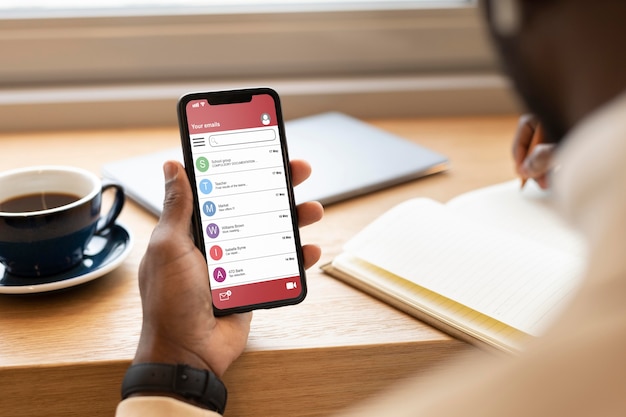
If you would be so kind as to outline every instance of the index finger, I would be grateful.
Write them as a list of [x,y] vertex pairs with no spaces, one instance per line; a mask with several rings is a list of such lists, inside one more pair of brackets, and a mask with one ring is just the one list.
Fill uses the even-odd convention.
[[312,169],[310,165],[307,161],[301,160],[291,160],[290,163],[292,178],[292,182],[294,187],[302,183],[311,175]]
[[522,167],[521,166],[528,155],[532,147],[533,139],[540,124],[537,118],[533,115],[526,114],[520,117],[517,129],[513,143],[513,150],[512,148],[513,157],[516,168]]

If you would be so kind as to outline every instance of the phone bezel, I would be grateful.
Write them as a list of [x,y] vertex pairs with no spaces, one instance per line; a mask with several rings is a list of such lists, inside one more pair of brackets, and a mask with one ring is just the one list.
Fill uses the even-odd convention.
[[[177,111],[185,169],[192,189],[193,199],[192,231],[195,244],[206,259],[205,243],[202,228],[201,215],[198,202],[199,198],[197,189],[191,145],[189,139],[190,135],[186,110],[188,102],[196,100],[206,99],[210,105],[232,104],[250,102],[254,95],[270,95],[274,103],[277,120],[281,152],[286,181],[286,186],[289,202],[297,261],[299,269],[299,276],[301,292],[297,297],[241,306],[225,309],[220,309],[213,304],[214,314],[219,316],[237,313],[241,313],[259,309],[266,309],[298,304],[306,298],[307,292],[307,287],[302,248],[298,225],[298,219],[292,181],[284,123],[279,95],[274,89],[262,87],[258,88],[216,91],[196,92],[185,94],[178,100]],[[207,278],[211,284],[210,280],[207,267]]]

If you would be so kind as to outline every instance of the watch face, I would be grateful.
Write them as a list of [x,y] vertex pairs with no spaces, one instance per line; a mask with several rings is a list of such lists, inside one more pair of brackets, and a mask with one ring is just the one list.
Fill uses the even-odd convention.
[[126,399],[132,394],[149,392],[170,393],[190,399],[208,409],[224,414],[227,397],[227,390],[222,381],[211,371],[198,369],[185,365],[161,364],[155,363],[133,364],[126,372],[122,385],[122,398]]

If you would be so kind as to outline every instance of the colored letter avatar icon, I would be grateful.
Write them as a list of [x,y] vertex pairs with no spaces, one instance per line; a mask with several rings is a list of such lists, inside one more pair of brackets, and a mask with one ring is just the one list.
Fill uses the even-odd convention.
[[200,191],[204,194],[209,194],[211,193],[213,189],[213,185],[210,180],[206,179],[204,179],[200,181],[199,186]]
[[210,253],[210,257],[214,260],[219,260],[221,259],[223,255],[223,251],[221,247],[216,245],[211,247],[209,253]]
[[206,172],[209,168],[209,162],[207,158],[205,157],[201,157],[196,160],[196,168],[201,172]]
[[212,239],[214,239],[218,237],[220,232],[219,226],[215,223],[211,223],[206,226],[206,232],[208,237]]
[[209,201],[208,201],[203,204],[203,211],[205,215],[210,217],[214,215],[216,212],[216,206],[213,202]]
[[213,273],[213,277],[217,282],[221,282],[225,281],[226,277],[226,272],[223,268],[219,267],[218,267],[214,269]]

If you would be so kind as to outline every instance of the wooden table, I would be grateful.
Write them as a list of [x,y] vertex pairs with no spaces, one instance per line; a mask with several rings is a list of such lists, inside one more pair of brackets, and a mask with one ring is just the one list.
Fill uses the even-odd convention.
[[[248,348],[225,376],[230,393],[228,416],[322,416],[369,395],[408,375],[428,371],[452,357],[471,348],[370,297],[320,273],[318,265],[308,270],[309,294],[305,302],[297,306],[255,313]],[[125,369],[133,356],[140,330],[141,310],[136,278],[138,266],[157,218],[130,201],[122,212],[121,221],[133,232],[135,243],[133,251],[121,267],[109,274],[88,284],[59,292],[25,296],[0,295],[0,416],[112,416],[119,397],[119,385]],[[425,196],[444,201],[462,192],[514,178],[509,148],[516,123],[515,116],[447,119],[371,120],[373,124],[448,155],[452,164],[448,172],[327,207],[324,220],[301,231],[303,241],[320,243],[324,252],[321,262],[326,262],[336,255],[345,241],[378,215],[401,201],[416,196]],[[175,127],[151,129],[14,134],[0,134],[0,166],[2,170],[37,164],[66,164],[83,167],[98,173],[104,162],[178,146],[178,133]]]

